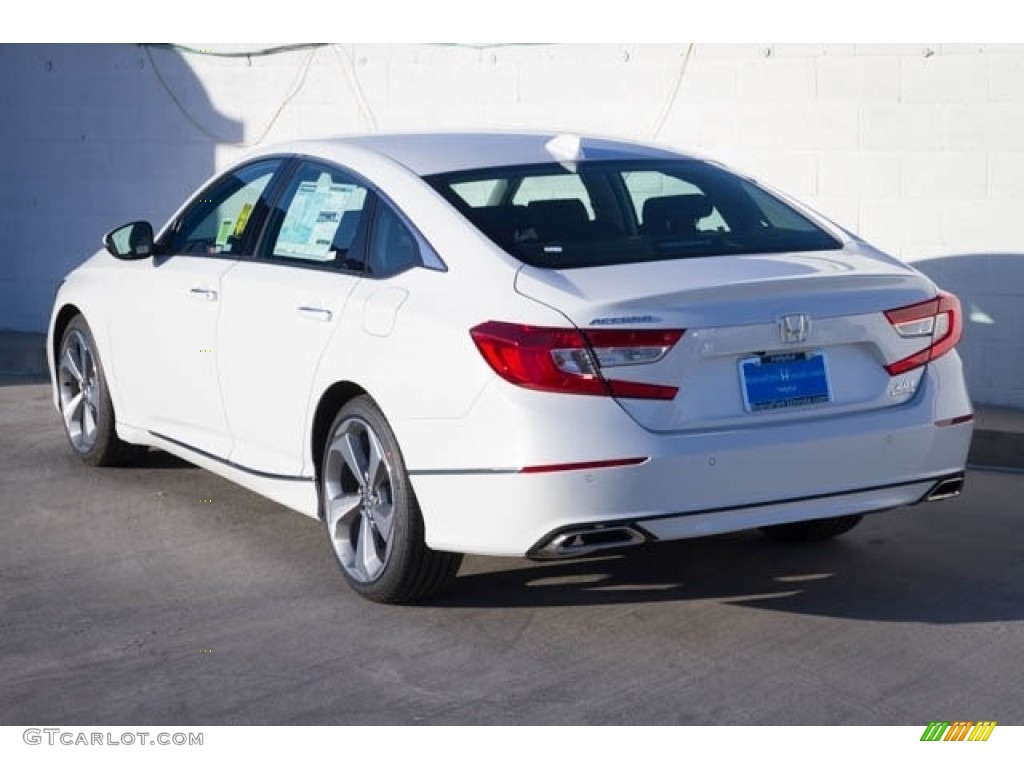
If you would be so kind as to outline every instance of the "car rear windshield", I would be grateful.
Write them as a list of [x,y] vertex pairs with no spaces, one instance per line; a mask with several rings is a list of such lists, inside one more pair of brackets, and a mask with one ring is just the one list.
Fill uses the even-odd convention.
[[841,249],[842,243],[793,208],[751,182],[711,164],[696,160],[664,161],[584,161],[568,167],[557,163],[496,168],[432,175],[425,179],[476,227],[513,256],[530,265],[558,269],[725,255],[813,251]]

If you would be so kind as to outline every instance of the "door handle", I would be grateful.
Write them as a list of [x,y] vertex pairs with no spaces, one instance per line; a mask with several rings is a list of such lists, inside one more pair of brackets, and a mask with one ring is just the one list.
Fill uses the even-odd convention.
[[316,319],[325,322],[329,322],[332,318],[333,314],[330,310],[318,307],[308,306],[297,306],[297,311],[313,319]]
[[208,301],[213,301],[217,299],[217,291],[212,289],[204,288],[194,287],[190,289],[190,294],[197,298],[201,298]]

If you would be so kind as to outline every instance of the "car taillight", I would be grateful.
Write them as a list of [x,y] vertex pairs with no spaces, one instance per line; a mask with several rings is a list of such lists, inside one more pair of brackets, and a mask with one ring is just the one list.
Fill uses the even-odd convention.
[[553,328],[489,321],[471,329],[470,334],[487,363],[503,378],[516,385],[537,390],[575,394],[647,399],[672,400],[678,391],[677,387],[610,378],[603,374],[608,369],[656,362],[666,355],[683,334],[683,330],[607,330],[585,331],[563,328]]
[[886,366],[887,373],[894,376],[914,369],[942,356],[954,348],[961,338],[963,326],[961,306],[957,296],[941,291],[936,298],[924,302],[884,312],[887,318],[899,335],[905,338],[929,339],[930,343],[921,351]]

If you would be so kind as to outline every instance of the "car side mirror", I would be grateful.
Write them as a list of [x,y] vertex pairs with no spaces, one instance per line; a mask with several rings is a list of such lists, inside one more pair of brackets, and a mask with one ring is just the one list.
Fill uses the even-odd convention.
[[124,260],[139,260],[147,258],[154,253],[154,235],[151,223],[144,221],[136,221],[114,229],[103,236],[103,244],[107,251],[117,258]]

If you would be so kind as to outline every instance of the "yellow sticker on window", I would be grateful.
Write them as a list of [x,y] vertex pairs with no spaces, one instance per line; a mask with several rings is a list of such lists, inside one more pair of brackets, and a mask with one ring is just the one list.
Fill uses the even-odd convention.
[[247,202],[243,206],[239,214],[233,235],[236,238],[240,238],[244,231],[253,208],[252,203]]

